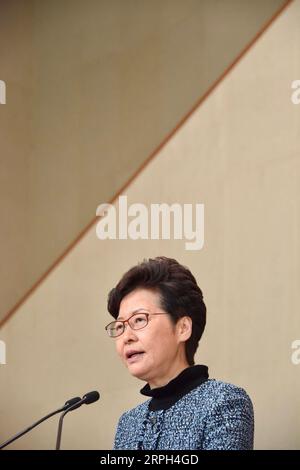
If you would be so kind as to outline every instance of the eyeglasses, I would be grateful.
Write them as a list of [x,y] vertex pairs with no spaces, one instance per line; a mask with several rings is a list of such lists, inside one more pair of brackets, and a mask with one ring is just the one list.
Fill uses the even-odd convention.
[[119,336],[123,334],[125,330],[125,323],[128,323],[131,329],[136,330],[142,329],[148,325],[150,315],[169,314],[166,312],[156,312],[152,313],[140,312],[141,313],[136,313],[132,315],[129,319],[124,321],[120,320],[114,321],[108,324],[105,328],[109,336],[114,338]]

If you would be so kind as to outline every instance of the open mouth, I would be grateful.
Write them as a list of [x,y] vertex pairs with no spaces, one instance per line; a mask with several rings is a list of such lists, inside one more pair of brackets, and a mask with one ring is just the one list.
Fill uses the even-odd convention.
[[126,354],[126,359],[128,363],[134,362],[138,360],[143,356],[144,352],[142,351],[131,351],[127,353]]

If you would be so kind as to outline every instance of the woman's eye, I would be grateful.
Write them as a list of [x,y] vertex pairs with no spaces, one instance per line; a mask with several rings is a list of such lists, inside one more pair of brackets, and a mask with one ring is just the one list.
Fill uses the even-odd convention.
[[135,323],[136,324],[143,323],[145,319],[144,316],[139,316],[134,319]]

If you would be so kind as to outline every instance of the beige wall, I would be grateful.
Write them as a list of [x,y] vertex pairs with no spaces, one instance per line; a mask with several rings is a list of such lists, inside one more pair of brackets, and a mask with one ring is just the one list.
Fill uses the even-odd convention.
[[0,79],[7,81],[7,104],[0,108],[1,171],[0,210],[2,229],[0,236],[1,257],[0,272],[0,321],[93,218],[97,204],[111,198],[206,90],[279,7],[284,0],[229,0],[223,1],[201,0],[8,0],[0,3]]
[[[138,391],[142,384],[129,376],[116,357],[111,340],[105,336],[104,326],[111,319],[106,312],[106,294],[126,269],[143,258],[161,254],[174,257],[189,266],[196,276],[203,291],[208,309],[208,326],[197,356],[198,362],[209,364],[210,376],[238,384],[246,388],[254,402],[256,423],[255,448],[300,448],[299,416],[300,410],[300,367],[291,363],[291,343],[300,336],[299,314],[300,300],[299,286],[300,270],[299,242],[300,214],[299,180],[300,174],[300,107],[291,103],[291,81],[300,77],[300,1],[296,0],[233,70],[127,190],[129,202],[205,203],[205,246],[200,252],[185,251],[183,240],[157,241],[101,241],[96,238],[95,226],[1,330],[1,339],[7,343],[7,365],[1,367],[0,439],[4,439],[63,402],[67,398],[94,389],[100,389],[101,401],[68,416],[65,421],[62,448],[111,448],[116,421],[122,412],[143,400]],[[11,446],[15,448],[53,448],[55,444],[56,421],[52,420]]]
[[28,236],[31,232],[32,217],[31,217],[30,173],[29,156],[32,151],[33,134],[32,121],[32,106],[34,82],[33,57],[33,11],[31,1],[13,1],[11,2],[0,2],[0,79],[6,82],[6,105],[0,105],[0,212],[1,220],[0,243],[0,293],[1,297],[0,316],[0,321],[9,308],[23,295],[25,286],[28,288],[30,266],[34,263],[32,250],[28,250],[28,241],[31,246]]

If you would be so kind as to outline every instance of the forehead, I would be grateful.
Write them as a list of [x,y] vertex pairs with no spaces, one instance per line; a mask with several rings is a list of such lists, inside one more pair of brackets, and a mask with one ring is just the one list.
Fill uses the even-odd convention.
[[120,304],[120,306],[118,318],[126,318],[136,311],[153,311],[158,308],[160,308],[160,296],[158,292],[152,290],[146,289],[136,289],[123,298]]

